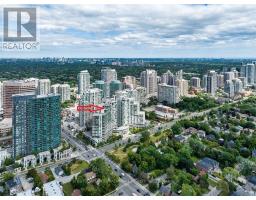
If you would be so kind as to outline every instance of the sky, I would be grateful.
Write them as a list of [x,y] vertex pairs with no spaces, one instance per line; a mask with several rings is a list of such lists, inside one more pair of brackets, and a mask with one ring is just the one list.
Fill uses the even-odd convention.
[[[235,58],[256,58],[256,5],[42,5],[38,7],[38,29],[40,33],[39,39],[40,43],[40,50],[32,52],[23,51],[15,52],[0,52],[0,57],[21,57],[25,58],[34,57],[106,57],[123,57],[127,58],[131,57],[156,58],[190,58],[194,57]],[[2,13],[0,8],[0,42],[3,35]]]

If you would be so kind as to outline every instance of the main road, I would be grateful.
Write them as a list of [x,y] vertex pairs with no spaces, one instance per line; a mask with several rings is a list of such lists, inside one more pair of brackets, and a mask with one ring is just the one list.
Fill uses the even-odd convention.
[[[160,124],[154,127],[147,130],[152,134],[153,134],[161,130],[162,131],[168,129],[169,129],[177,122],[181,120],[188,119],[192,119],[193,117],[197,117],[202,116],[208,113],[212,110],[217,109],[223,106],[224,105],[219,105],[219,106],[208,109],[200,112],[196,112],[188,113],[187,115],[180,118],[175,119],[171,121]],[[108,144],[104,146],[99,148],[100,150],[104,152],[111,151],[115,147],[120,145],[124,145],[128,143],[129,137],[131,142],[137,142],[139,141],[141,137],[141,133],[137,133],[132,135],[131,135],[125,139],[116,141],[114,143]],[[234,104],[241,101],[248,99],[248,97],[245,97],[245,98],[238,100],[234,101],[228,104]]]
[[89,162],[97,158],[101,158],[105,160],[111,167],[116,174],[119,175],[121,181],[119,187],[114,191],[110,194],[119,195],[147,195],[151,194],[149,190],[142,185],[135,179],[123,170],[120,167],[120,166],[115,163],[106,156],[104,151],[95,148],[91,146],[86,147],[78,140],[69,134],[68,135],[68,131],[62,130],[62,136],[74,147],[76,147],[77,151],[80,155],[80,158],[84,160]]

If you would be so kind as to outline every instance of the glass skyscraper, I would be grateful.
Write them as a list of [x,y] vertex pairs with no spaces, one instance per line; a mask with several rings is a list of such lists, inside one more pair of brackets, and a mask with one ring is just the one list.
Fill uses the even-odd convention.
[[29,93],[23,93],[25,94],[13,95],[13,100],[13,157],[24,156],[31,154],[38,153],[49,150],[55,148],[59,146],[61,142],[61,114],[60,99],[60,95],[53,94],[43,95],[37,95]]

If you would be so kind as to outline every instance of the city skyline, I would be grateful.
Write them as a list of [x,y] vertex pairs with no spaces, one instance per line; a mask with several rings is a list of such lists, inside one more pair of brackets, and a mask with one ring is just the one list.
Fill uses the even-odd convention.
[[[255,46],[256,22],[254,22],[255,10],[253,5],[135,5],[46,5],[36,6],[38,9],[38,26],[40,33],[40,50],[33,52],[6,52],[2,51],[0,58],[17,57],[23,58],[36,57],[82,57],[95,58],[100,57],[104,58],[117,57],[172,58],[250,58],[254,57]],[[63,15],[67,20],[63,21]],[[0,24],[1,30],[4,26]],[[0,36],[2,38],[2,30]]]
[[136,196],[175,197],[184,196],[204,196],[204,198],[224,196],[256,196],[256,54],[256,38],[255,5],[198,5],[141,5],[110,5],[76,5],[36,4],[8,5],[0,7],[0,80],[0,196],[32,196],[36,198],[40,196],[105,196]]

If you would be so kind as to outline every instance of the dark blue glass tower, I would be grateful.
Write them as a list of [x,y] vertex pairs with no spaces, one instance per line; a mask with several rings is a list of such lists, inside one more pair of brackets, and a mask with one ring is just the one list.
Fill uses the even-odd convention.
[[55,94],[43,95],[39,95],[37,96],[30,93],[24,93],[26,94],[14,95],[13,98],[13,109],[14,107],[13,116],[13,155],[16,159],[17,156],[24,156],[39,153],[44,151],[48,151],[59,146],[61,142],[61,117],[60,96]]

